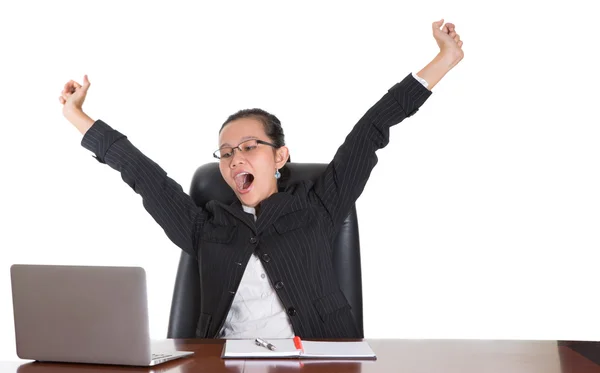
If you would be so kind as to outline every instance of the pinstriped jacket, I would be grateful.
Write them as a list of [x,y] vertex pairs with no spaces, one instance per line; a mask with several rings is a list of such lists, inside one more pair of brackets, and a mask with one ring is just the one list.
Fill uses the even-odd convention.
[[201,338],[214,338],[223,324],[249,259],[254,251],[260,257],[273,286],[287,311],[295,334],[303,338],[354,338],[359,336],[348,302],[340,289],[333,272],[332,246],[336,231],[363,190],[373,168],[377,162],[376,151],[389,143],[389,128],[415,113],[432,93],[410,74],[392,87],[355,125],[322,175],[314,182],[306,181],[292,185],[263,201],[256,222],[251,215],[244,212],[239,201],[229,205],[213,200],[201,207],[196,206],[189,195],[158,165],[139,151],[125,136],[100,120],[96,121],[83,137],[82,146],[93,152],[96,159],[120,172],[123,180],[142,197],[144,207],[164,230],[172,242],[198,260],[201,285],[201,314],[198,321],[196,335]]

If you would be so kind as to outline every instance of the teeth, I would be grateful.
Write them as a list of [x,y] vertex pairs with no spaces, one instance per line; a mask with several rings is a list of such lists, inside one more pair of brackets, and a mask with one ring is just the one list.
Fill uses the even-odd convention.
[[236,175],[235,175],[234,179],[236,180],[240,180],[240,178],[242,178],[249,174],[248,172],[243,172],[241,173],[240,173]]

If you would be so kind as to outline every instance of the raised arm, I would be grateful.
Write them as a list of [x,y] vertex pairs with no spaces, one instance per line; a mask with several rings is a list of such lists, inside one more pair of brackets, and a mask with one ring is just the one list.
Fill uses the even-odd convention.
[[95,121],[85,114],[81,107],[90,84],[86,75],[83,86],[73,81],[66,84],[59,100],[63,105],[63,115],[83,134],[82,146],[94,153],[97,160],[108,165],[121,173],[122,179],[137,193],[141,195],[144,207],[163,229],[172,242],[191,255],[196,257],[196,249],[197,235],[206,218],[206,211],[196,206],[191,197],[184,192],[179,184],[170,178],[164,170],[141,152],[122,134],[100,120]]
[[418,72],[417,78],[425,81],[419,82],[411,73],[387,92],[356,124],[336,153],[332,161],[321,176],[316,180],[313,190],[330,217],[333,225],[337,228],[345,219],[351,208],[362,192],[373,168],[377,162],[376,150],[383,148],[389,143],[389,129],[415,113],[431,94],[431,90],[463,57],[462,44],[453,24],[448,23],[442,27],[443,20],[432,23],[434,37],[441,50],[431,62]]

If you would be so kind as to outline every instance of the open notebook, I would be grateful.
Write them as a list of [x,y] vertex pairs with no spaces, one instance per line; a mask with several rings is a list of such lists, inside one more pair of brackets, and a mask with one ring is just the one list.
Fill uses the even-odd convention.
[[257,346],[254,339],[227,339],[222,354],[222,358],[311,358],[316,359],[320,358],[325,359],[376,359],[376,356],[366,341],[347,342],[302,341],[297,337],[293,339],[268,339],[267,341],[275,346],[276,350],[272,351],[262,346]]

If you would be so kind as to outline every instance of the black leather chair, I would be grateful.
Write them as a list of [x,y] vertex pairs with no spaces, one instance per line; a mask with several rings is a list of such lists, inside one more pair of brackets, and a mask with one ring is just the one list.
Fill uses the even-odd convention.
[[[334,268],[341,288],[352,308],[352,312],[361,335],[363,338],[363,320],[361,266],[358,225],[356,207],[354,206],[340,229],[334,242]],[[171,307],[167,338],[195,338],[195,333],[200,311],[200,302],[199,275],[197,262],[190,256],[182,250],[177,274]],[[198,206],[204,206],[209,200],[217,200],[228,204],[234,202],[237,197],[221,176],[218,163],[208,163],[197,169],[192,180],[190,191],[190,195]],[[280,185],[308,179],[313,181],[325,170],[326,164],[306,163],[288,163],[281,171]]]

